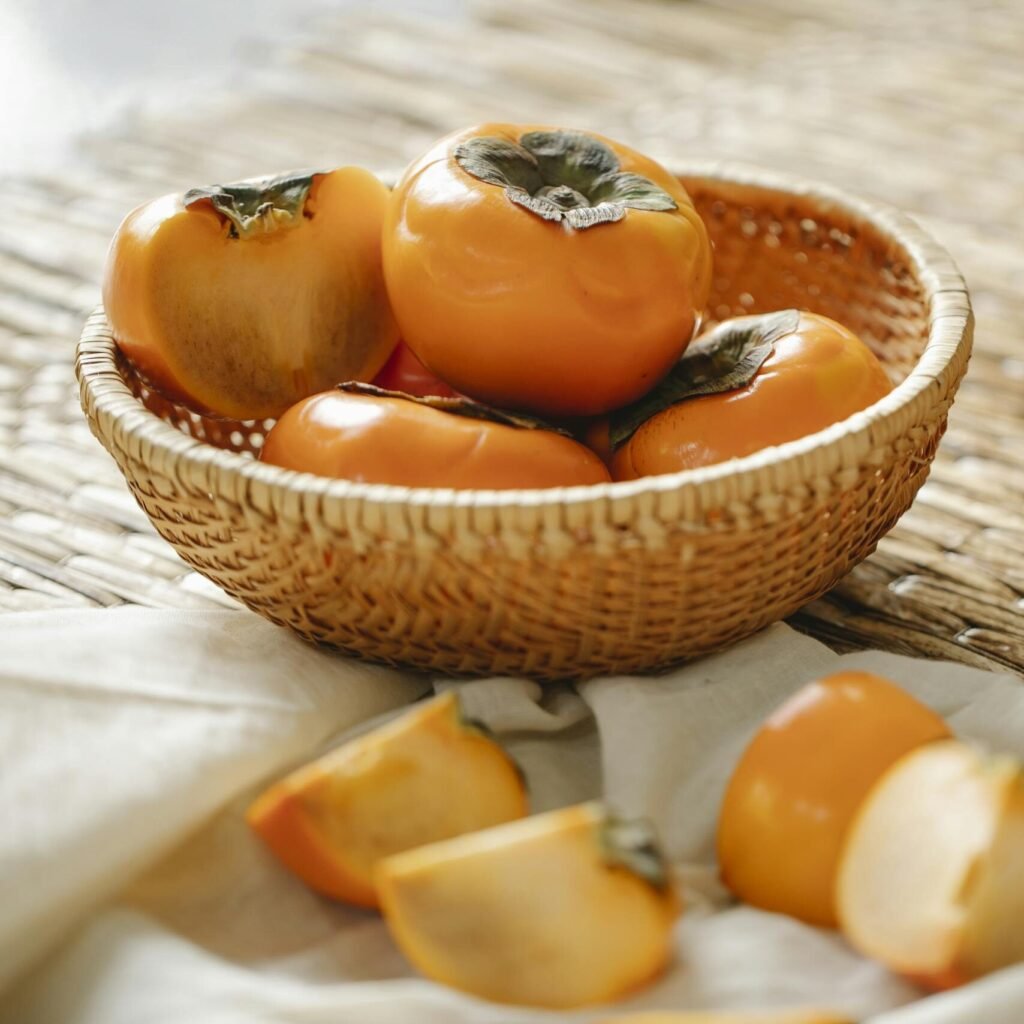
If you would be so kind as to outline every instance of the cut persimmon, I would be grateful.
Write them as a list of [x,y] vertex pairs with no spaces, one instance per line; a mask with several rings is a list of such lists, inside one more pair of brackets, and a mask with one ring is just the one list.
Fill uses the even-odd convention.
[[669,958],[671,930],[680,905],[667,866],[646,824],[618,820],[596,804],[583,804],[420,848],[381,861],[376,876],[382,910],[399,947],[425,976],[490,1000],[565,1009],[610,1000],[656,977]]
[[378,905],[372,875],[378,860],[401,851],[521,817],[527,813],[526,790],[519,769],[496,741],[461,715],[456,694],[451,691],[352,741],[286,777],[263,793],[248,810],[247,821],[281,862],[311,887],[331,897],[366,907]]
[[716,1012],[712,1011],[658,1011],[610,1017],[597,1024],[855,1024],[850,1018],[827,1011],[808,1009],[797,1010]]
[[1024,769],[1014,758],[986,756],[957,741],[951,740],[912,751],[891,767],[867,796],[851,827],[840,864],[837,889],[839,918],[845,935],[857,949],[928,988],[945,989],[1024,960]]
[[808,684],[782,704],[764,723],[743,754],[729,782],[721,811],[717,840],[719,865],[723,881],[743,900],[763,909],[789,914],[815,925],[836,925],[834,888],[837,864],[847,828],[860,803],[878,777],[903,754],[926,742],[950,736],[948,726],[938,715],[891,682],[868,672],[841,672]]

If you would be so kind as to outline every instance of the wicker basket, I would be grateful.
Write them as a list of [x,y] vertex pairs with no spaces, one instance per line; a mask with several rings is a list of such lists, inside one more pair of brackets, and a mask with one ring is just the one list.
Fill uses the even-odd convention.
[[306,637],[367,658],[452,673],[524,674],[540,679],[573,678],[650,668],[724,647],[818,597],[868,554],[908,507],[929,469],[970,352],[973,320],[965,284],[948,255],[905,216],[827,189],[738,167],[695,166],[680,174],[716,242],[712,318],[798,306],[844,322],[874,348],[899,386],[875,406],[823,432],[719,466],[620,484],[546,491],[460,492],[355,484],[286,471],[251,459],[269,425],[204,419],[149,392],[120,357],[101,311],[90,317],[79,346],[77,367],[84,413],[156,528],[190,565],[258,613]]

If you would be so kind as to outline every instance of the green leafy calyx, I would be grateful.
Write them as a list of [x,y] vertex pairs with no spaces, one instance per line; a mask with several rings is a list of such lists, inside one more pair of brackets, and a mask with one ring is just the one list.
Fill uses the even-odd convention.
[[250,179],[232,184],[204,186],[188,190],[183,197],[186,208],[207,200],[229,223],[231,237],[244,239],[299,225],[307,213],[306,206],[314,181],[327,172],[317,171],[302,171],[281,175]]
[[480,180],[503,188],[510,200],[541,218],[578,230],[621,220],[629,208],[652,211],[673,211],[678,204],[666,191],[647,178],[637,174],[621,171],[618,158],[610,147],[595,137],[578,131],[552,130],[524,133],[517,142],[494,136],[481,136],[461,142],[454,151],[455,160],[464,171]]
[[467,398],[429,395],[425,396],[415,396],[399,391],[385,389],[366,383],[353,381],[338,384],[337,389],[346,393],[377,397],[397,398],[452,414],[522,429],[545,430],[572,437],[571,433],[562,427],[523,413],[509,411],[482,404]]
[[657,386],[639,400],[611,414],[609,425],[609,439],[613,449],[620,447],[652,416],[688,398],[736,390],[749,384],[772,352],[776,341],[798,329],[799,311],[790,309],[778,312],[736,318],[723,322],[690,344],[681,358]]

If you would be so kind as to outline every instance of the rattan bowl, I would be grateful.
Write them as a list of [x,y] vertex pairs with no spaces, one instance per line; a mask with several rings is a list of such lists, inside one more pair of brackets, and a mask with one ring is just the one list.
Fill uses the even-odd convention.
[[965,284],[948,255],[907,217],[834,190],[735,166],[692,166],[679,173],[716,242],[711,317],[795,307],[821,312],[848,325],[876,351],[899,386],[878,404],[820,433],[715,467],[618,484],[545,491],[449,491],[356,484],[286,471],[252,459],[269,425],[204,419],[150,392],[119,355],[101,310],[89,318],[76,362],[83,408],[96,436],[116,460],[140,506],[186,562],[259,614],[308,638],[366,658],[450,673],[523,674],[539,679],[576,678],[646,669],[719,649],[790,613],[821,594],[871,551],[911,503],[927,474],[970,353],[973,320]]

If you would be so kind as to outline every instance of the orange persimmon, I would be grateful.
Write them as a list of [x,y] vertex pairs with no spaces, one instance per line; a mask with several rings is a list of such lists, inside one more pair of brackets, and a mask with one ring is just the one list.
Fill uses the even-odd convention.
[[[891,391],[891,384],[879,360],[863,342],[843,326],[819,314],[794,311],[794,328],[775,340],[771,352],[746,386],[687,397],[654,413],[611,455],[610,466],[614,480],[625,480],[705,466],[740,457],[820,431],[873,404]],[[591,427],[595,447],[605,444],[601,420]],[[720,325],[720,329],[756,318],[750,317]]]
[[249,824],[281,862],[309,886],[331,897],[369,908],[378,905],[372,875],[380,859],[428,843],[523,817],[527,812],[526,792],[519,770],[499,744],[462,716],[456,694],[450,691],[314,761],[267,789],[246,813]]
[[[556,432],[450,412],[395,393],[355,393],[335,389],[309,398],[290,408],[269,433],[260,456],[263,461],[294,470],[357,481],[423,487],[503,489],[559,487],[609,482],[608,470],[594,454],[577,442]],[[460,409],[470,403],[449,399]]]
[[383,255],[388,292],[405,340],[426,366],[460,392],[496,405],[558,416],[595,415],[628,403],[650,389],[684,351],[704,308],[710,286],[711,250],[706,229],[679,180],[654,161],[621,144],[590,133],[532,126],[486,124],[445,137],[408,168],[392,195],[386,218]]
[[737,896],[756,907],[791,915],[818,926],[836,925],[835,889],[838,862],[850,822],[875,781],[900,757],[920,745],[951,735],[943,718],[891,682],[866,672],[846,671],[812,682],[784,702],[764,723],[743,754],[729,781],[716,834],[721,877]]
[[609,1001],[654,979],[671,956],[671,935],[682,901],[652,828],[645,822],[618,819],[598,803],[564,808],[414,849],[380,861],[375,876],[381,908],[391,933],[409,960],[427,977],[486,999],[560,1009]]
[[238,420],[278,416],[297,400],[347,379],[369,380],[380,370],[397,341],[398,331],[388,303],[382,275],[380,234],[388,190],[372,174],[359,168],[347,167],[324,173],[306,172],[194,189],[154,200],[129,213],[116,232],[108,253],[103,282],[103,303],[116,341],[126,356],[154,386],[169,396],[207,412]]

